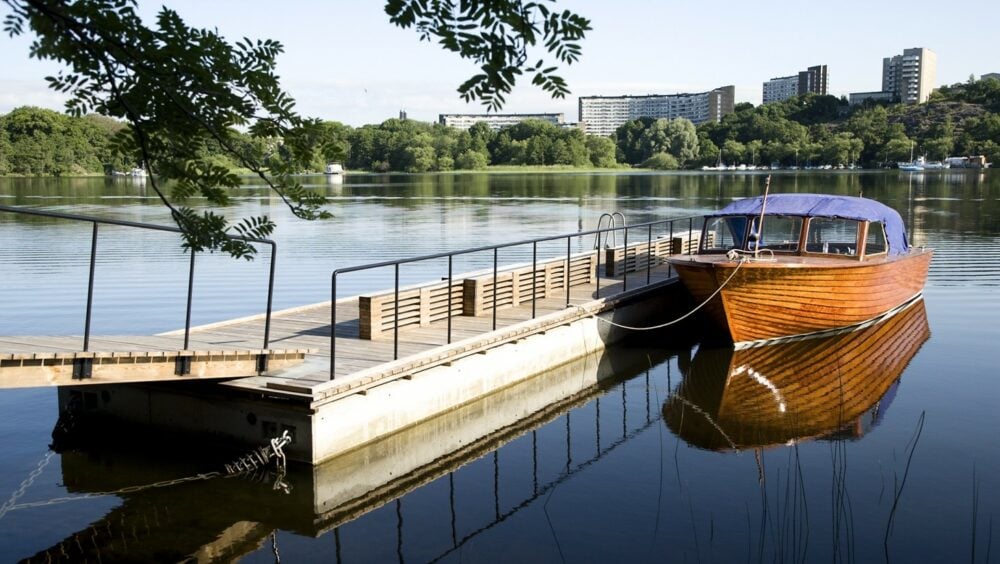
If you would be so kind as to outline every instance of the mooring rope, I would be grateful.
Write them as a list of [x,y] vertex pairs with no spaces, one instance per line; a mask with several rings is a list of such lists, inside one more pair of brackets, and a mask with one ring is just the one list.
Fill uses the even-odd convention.
[[287,430],[279,437],[271,439],[268,445],[260,447],[233,462],[224,465],[224,471],[215,471],[143,485],[129,486],[112,491],[92,492],[71,496],[59,497],[37,502],[16,503],[17,499],[22,496],[38,476],[55,453],[50,451],[38,466],[21,485],[8,502],[0,507],[0,520],[8,513],[15,510],[59,504],[68,502],[101,497],[134,493],[150,489],[167,487],[189,482],[203,481],[219,477],[233,477],[246,475],[254,472],[267,465],[270,460],[274,459],[277,473],[274,489],[289,493],[290,487],[284,481],[286,469],[286,457],[282,449],[293,440]]
[[652,326],[644,327],[637,327],[620,324],[598,316],[596,313],[589,311],[581,305],[573,304],[576,307],[582,310],[592,317],[614,327],[626,330],[643,331],[662,329],[678,323],[688,318],[706,305],[722,291],[735,276],[744,263],[752,261],[747,257],[740,256],[733,260],[737,260],[737,266],[726,280],[706,299],[689,312],[678,318],[668,322]]

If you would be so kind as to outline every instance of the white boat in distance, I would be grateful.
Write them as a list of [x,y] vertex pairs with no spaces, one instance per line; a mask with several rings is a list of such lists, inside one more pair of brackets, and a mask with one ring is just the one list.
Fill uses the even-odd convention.
[[925,170],[942,170],[950,168],[950,164],[946,162],[936,161],[925,161],[923,166]]
[[942,170],[950,168],[950,163],[938,161],[928,161],[922,156],[913,161],[896,163],[899,169],[905,171],[911,171]]
[[344,169],[341,163],[337,162],[333,162],[326,165],[324,172],[324,174],[329,175],[340,175],[344,174]]

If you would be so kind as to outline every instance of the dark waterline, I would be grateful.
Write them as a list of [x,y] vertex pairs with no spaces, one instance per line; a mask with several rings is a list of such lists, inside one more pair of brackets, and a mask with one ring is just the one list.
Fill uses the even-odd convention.
[[[481,561],[732,560],[941,561],[992,559],[1000,509],[1000,443],[996,438],[995,321],[1000,310],[1000,180],[992,171],[910,175],[891,173],[777,174],[772,190],[867,195],[901,211],[915,243],[936,249],[925,295],[927,339],[883,335],[870,359],[898,358],[884,351],[912,350],[898,375],[864,376],[865,382],[885,380],[871,404],[841,425],[808,427],[810,410],[798,410],[797,425],[764,432],[767,420],[736,417],[715,394],[737,391],[710,383],[704,368],[729,362],[706,349],[671,340],[630,343],[573,368],[608,372],[602,386],[484,447],[472,450],[412,484],[398,484],[350,512],[313,507],[314,492],[344,480],[297,468],[289,477],[292,494],[275,493],[267,480],[215,480],[134,494],[16,510],[0,519],[0,559],[178,560],[199,550],[226,559],[245,555],[247,561],[274,561],[274,546],[285,561]],[[311,180],[333,200],[334,221],[299,223],[259,187],[248,186],[234,202],[231,214],[270,214],[279,221],[277,308],[327,300],[329,274],[334,268],[411,255],[592,228],[602,212],[623,211],[631,223],[697,214],[760,191],[762,175],[638,174],[503,175],[348,176],[343,186]],[[0,261],[4,291],[0,297],[0,334],[80,334],[89,228],[0,216]],[[173,239],[108,236],[100,240],[95,333],[144,333],[171,330],[183,324],[184,260]],[[157,455],[107,436],[109,448],[52,456],[18,502],[29,502],[188,475],[215,468],[209,458],[174,452]],[[0,179],[0,203],[166,224],[167,215],[139,186],[96,179]],[[56,415],[54,390],[0,390],[0,505],[44,459]],[[260,312],[265,260],[243,265],[221,257],[200,258],[194,322],[201,323]],[[786,353],[815,374],[836,372],[806,353]],[[387,285],[377,275],[346,283],[344,294]],[[435,275],[429,268],[403,273],[414,282]]]

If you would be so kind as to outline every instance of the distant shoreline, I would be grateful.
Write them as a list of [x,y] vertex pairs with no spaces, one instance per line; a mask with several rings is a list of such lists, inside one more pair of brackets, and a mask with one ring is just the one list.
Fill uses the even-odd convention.
[[[817,169],[790,169],[786,168],[774,169],[708,171],[697,169],[685,169],[665,170],[625,166],[612,168],[582,167],[577,168],[562,165],[544,166],[527,165],[523,166],[513,165],[502,165],[480,170],[457,170],[424,172],[388,171],[384,172],[362,171],[349,171],[340,176],[418,175],[425,176],[430,175],[509,174],[570,174],[593,173],[638,173],[728,175],[766,174],[774,172],[787,173],[837,173],[886,172],[899,171],[895,168]],[[0,175],[0,179],[50,179],[101,178],[140,183],[144,179],[127,176],[109,176],[96,174],[54,175]],[[977,171],[981,172],[989,169],[963,168],[954,168],[940,171],[927,171],[931,174],[950,171],[955,172]],[[293,175],[293,177],[314,177],[329,176],[321,171]],[[255,174],[246,173],[238,175],[242,178],[258,178]]]

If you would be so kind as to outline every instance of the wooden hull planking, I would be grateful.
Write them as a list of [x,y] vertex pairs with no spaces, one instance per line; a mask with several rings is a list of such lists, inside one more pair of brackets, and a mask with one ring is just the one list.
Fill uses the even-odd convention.
[[907,254],[897,257],[864,261],[821,259],[811,262],[807,259],[795,263],[771,262],[737,262],[718,257],[713,260],[698,256],[670,261],[697,303],[705,301],[724,284],[723,288],[704,308],[708,316],[734,343],[745,343],[847,327],[872,319],[906,302],[922,292],[933,251],[916,249]]

